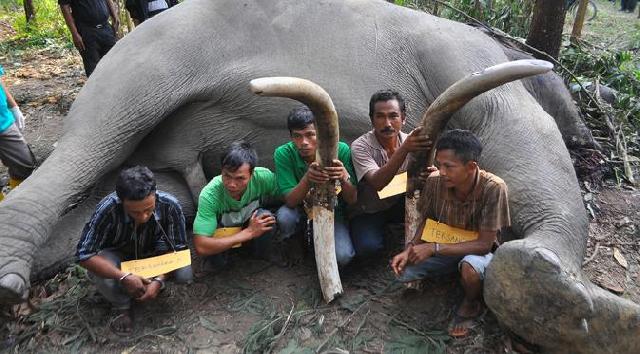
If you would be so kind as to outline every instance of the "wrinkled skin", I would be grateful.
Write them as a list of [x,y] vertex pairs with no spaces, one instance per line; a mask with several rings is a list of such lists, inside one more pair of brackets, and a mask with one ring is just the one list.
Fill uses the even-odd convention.
[[[454,82],[468,74],[508,59],[499,45],[476,29],[378,1],[283,1],[189,0],[151,19],[120,41],[98,66],[72,106],[56,150],[34,174],[0,204],[0,301],[13,303],[26,295],[32,267],[38,272],[71,253],[80,228],[100,195],[112,188],[113,172],[125,164],[144,163],[157,172],[160,187],[178,195],[188,213],[193,213],[193,196],[218,169],[217,162],[221,150],[236,138],[250,139],[258,150],[263,164],[271,165],[270,156],[277,145],[287,141],[286,113],[297,104],[287,99],[254,97],[248,90],[248,82],[255,77],[283,75],[305,78],[320,84],[332,97],[339,114],[342,139],[349,141],[371,128],[366,109],[370,94],[383,87],[400,90],[408,100],[408,130],[416,124],[425,107]],[[640,346],[640,306],[594,287],[580,272],[587,237],[587,220],[573,167],[557,125],[518,81],[476,97],[454,116],[448,127],[470,129],[479,136],[485,147],[480,165],[503,178],[509,187],[513,232],[524,239],[508,242],[497,251],[485,281],[485,301],[498,318],[517,334],[553,352],[629,352]],[[75,205],[80,205],[61,219],[62,215]],[[44,243],[50,236],[55,242]]]

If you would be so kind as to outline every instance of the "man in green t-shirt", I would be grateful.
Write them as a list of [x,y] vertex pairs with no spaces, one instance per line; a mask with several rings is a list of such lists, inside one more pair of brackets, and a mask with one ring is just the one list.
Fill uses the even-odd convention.
[[[248,243],[254,255],[265,258],[269,255],[270,242],[275,230],[275,218],[268,210],[260,208],[266,199],[275,198],[279,195],[274,174],[266,168],[256,167],[257,161],[257,154],[246,141],[233,142],[229,149],[222,157],[221,161],[222,173],[214,178],[205,186],[200,195],[198,209],[193,227],[195,251],[198,255],[211,256],[208,260],[214,267],[225,266],[226,260],[222,253],[241,243]],[[217,228],[232,228],[240,227],[236,230],[230,229],[226,236],[222,236],[220,232],[216,233]]]
[[339,266],[344,266],[350,262],[355,253],[345,218],[345,204],[352,204],[356,202],[357,194],[355,173],[352,165],[349,146],[341,141],[338,145],[338,158],[331,167],[320,168],[319,164],[315,161],[317,144],[313,113],[306,107],[302,107],[293,110],[288,116],[287,125],[290,132],[291,141],[277,148],[274,153],[274,160],[277,182],[280,192],[285,197],[285,204],[277,210],[277,220],[281,239],[288,239],[301,229],[307,217],[301,207],[311,205],[307,200],[311,187],[315,184],[321,184],[333,180],[339,181],[341,190],[338,195],[338,204],[335,210],[334,234],[337,262]]

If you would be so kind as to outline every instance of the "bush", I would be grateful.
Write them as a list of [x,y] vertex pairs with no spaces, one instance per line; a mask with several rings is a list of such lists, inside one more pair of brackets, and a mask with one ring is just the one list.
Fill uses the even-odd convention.
[[22,0],[0,0],[0,7],[3,15],[0,15],[0,20],[8,23],[15,29],[16,33],[14,36],[9,38],[2,46],[20,48],[25,47],[59,45],[68,46],[72,45],[68,31],[58,5],[57,0],[37,0],[33,1],[36,12],[36,19],[27,24],[24,12]]

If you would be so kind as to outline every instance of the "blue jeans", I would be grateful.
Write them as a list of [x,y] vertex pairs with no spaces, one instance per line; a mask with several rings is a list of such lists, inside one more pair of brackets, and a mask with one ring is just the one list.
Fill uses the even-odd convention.
[[[281,239],[287,239],[298,233],[304,229],[303,225],[306,221],[306,217],[300,208],[293,209],[283,205],[278,209],[276,217]],[[348,228],[342,220],[334,219],[334,234],[336,257],[338,266],[342,267],[347,265],[355,255],[355,251],[351,240]]]
[[[91,272],[88,272],[88,277],[95,285],[99,293],[111,304],[113,309],[120,310],[129,309],[131,305],[131,297],[121,285],[118,279],[103,278]],[[173,279],[176,283],[191,283],[193,280],[193,275],[191,265],[178,269],[172,272],[169,279]],[[116,250],[101,250],[98,254],[119,268],[123,257],[121,253]]]
[[415,280],[419,280],[439,275],[445,275],[454,273],[458,271],[462,263],[469,263],[479,275],[481,280],[483,280],[486,268],[489,264],[493,257],[492,252],[482,256],[474,255],[468,255],[463,257],[455,256],[444,256],[440,255],[431,257],[420,263],[412,265],[406,267],[403,273],[398,277],[398,281],[403,282],[410,282]]
[[[246,243],[243,243],[243,247],[247,247],[254,257],[264,259],[268,259],[269,248],[277,232],[277,228],[275,227],[270,231],[266,232],[260,236]],[[228,265],[230,253],[234,249],[230,249],[223,252],[206,257],[205,264],[205,268],[212,270],[220,270]],[[258,216],[264,214],[272,215],[272,214],[268,209],[257,208]],[[221,227],[237,227],[242,225],[218,225]]]
[[385,225],[392,223],[404,223],[404,199],[402,199],[391,208],[375,213],[358,215],[350,221],[352,241],[355,249],[357,257],[366,257],[378,254],[382,251],[384,247]]

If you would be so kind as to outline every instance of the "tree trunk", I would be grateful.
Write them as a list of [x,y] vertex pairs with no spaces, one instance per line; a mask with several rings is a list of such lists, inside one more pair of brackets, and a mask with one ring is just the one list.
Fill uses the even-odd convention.
[[[527,44],[541,51],[546,53],[555,58],[558,58],[562,39],[562,35],[565,17],[565,2],[560,0],[536,0],[532,21],[528,37],[526,41]],[[537,58],[544,59],[544,56],[534,54]]]
[[572,31],[571,37],[571,41],[573,42],[581,37],[581,34],[585,18],[588,2],[590,0],[580,0],[579,6],[577,12]]
[[23,4],[24,6],[26,21],[27,23],[31,23],[35,18],[36,14],[35,9],[33,5],[33,0],[24,0]]

